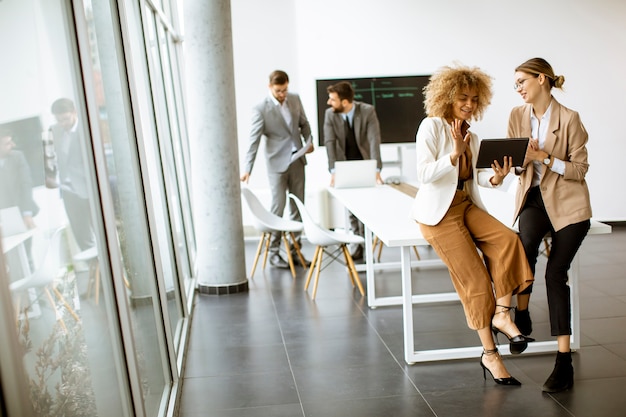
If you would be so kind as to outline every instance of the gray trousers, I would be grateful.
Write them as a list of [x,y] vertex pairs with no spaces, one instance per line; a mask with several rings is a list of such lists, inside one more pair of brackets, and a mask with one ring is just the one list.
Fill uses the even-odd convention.
[[[304,203],[305,185],[305,165],[302,157],[292,163],[286,171],[281,173],[268,172],[268,177],[271,191],[272,199],[271,207],[270,211],[277,216],[283,217],[288,198],[286,193],[291,193],[298,197]],[[270,243],[270,254],[278,253],[281,242],[281,233],[273,233]],[[296,205],[292,200],[289,200],[289,218],[292,220],[301,221],[301,217]],[[296,239],[300,242],[300,234],[296,234]]]

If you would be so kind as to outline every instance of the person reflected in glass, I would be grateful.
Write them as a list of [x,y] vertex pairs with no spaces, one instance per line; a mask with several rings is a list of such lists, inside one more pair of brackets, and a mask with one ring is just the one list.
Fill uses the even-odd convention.
[[522,385],[507,370],[496,346],[497,335],[502,332],[509,340],[509,348],[512,354],[522,353],[533,339],[523,336],[515,325],[510,315],[512,296],[528,287],[534,279],[517,234],[488,213],[479,195],[479,185],[489,188],[499,187],[511,168],[511,157],[505,157],[503,161],[494,161],[490,169],[475,169],[479,146],[478,136],[470,130],[470,121],[481,119],[491,100],[491,77],[478,68],[458,65],[453,67],[447,66],[440,69],[432,76],[424,89],[426,117],[420,124],[416,137],[417,177],[421,184],[414,200],[411,215],[419,224],[422,234],[447,266],[455,289],[462,303],[469,328],[477,331],[483,350],[479,361],[485,378],[488,371],[498,385]]
[[[560,104],[551,93],[553,88],[562,89],[565,76],[555,74],[551,65],[544,58],[533,58],[516,67],[514,77],[514,87],[525,103],[511,110],[508,126],[508,137],[531,137],[523,166],[514,170],[519,176],[515,207],[515,219],[519,219],[519,235],[531,268],[534,274],[541,243],[547,234],[551,237],[550,253],[547,262],[545,276],[551,332],[557,339],[558,350],[554,369],[543,386],[543,391],[553,393],[571,388],[574,382],[570,347],[571,323],[570,289],[568,283],[568,274],[571,264],[589,229],[592,212],[589,192],[585,179],[589,167],[587,147],[588,135],[578,113]],[[517,295],[516,323],[523,334],[528,335],[532,333],[532,322],[528,308],[532,285]]]
[[[52,104],[51,111],[55,118],[57,123],[50,128],[53,136],[58,174],[58,181],[64,206],[74,238],[81,251],[85,251],[95,245],[95,237],[90,214],[89,191],[83,147],[86,140],[83,136],[83,130],[80,126],[76,108],[72,100],[67,98],[59,98]],[[49,186],[55,183],[54,179],[47,179],[45,183]]]
[[24,223],[27,228],[32,229],[36,227],[33,217],[37,215],[39,208],[33,197],[33,184],[28,164],[24,155],[21,151],[14,149],[16,145],[9,130],[4,129],[0,129],[0,209],[12,207],[18,207],[22,215]]

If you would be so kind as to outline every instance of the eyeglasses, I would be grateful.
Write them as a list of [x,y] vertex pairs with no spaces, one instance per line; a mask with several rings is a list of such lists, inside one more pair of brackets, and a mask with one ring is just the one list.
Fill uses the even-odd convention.
[[532,77],[529,77],[524,79],[518,80],[519,81],[514,84],[514,90],[516,91],[521,88],[523,87],[524,83]]

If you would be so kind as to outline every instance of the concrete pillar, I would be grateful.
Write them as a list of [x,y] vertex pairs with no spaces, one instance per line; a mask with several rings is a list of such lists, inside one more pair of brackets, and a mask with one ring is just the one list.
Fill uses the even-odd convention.
[[246,276],[239,174],[231,18],[230,0],[195,0],[184,2],[184,51],[186,74],[186,105],[190,140],[194,218],[197,243],[198,288],[201,293],[222,294],[247,291],[248,283]]

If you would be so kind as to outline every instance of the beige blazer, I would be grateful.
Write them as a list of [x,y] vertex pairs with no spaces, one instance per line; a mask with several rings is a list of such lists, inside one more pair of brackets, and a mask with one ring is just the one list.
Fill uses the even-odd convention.
[[[557,231],[569,225],[590,219],[592,215],[589,193],[585,178],[589,166],[586,145],[588,138],[588,134],[581,121],[578,113],[561,105],[557,100],[553,98],[551,114],[545,145],[543,150],[553,156],[565,162],[565,175],[560,175],[550,170],[546,165],[542,166],[542,175],[540,186],[542,197],[549,217],[553,227]],[[511,112],[508,125],[508,137],[531,137],[531,104],[515,107]],[[516,197],[514,221],[516,221],[525,202],[533,180],[534,166],[531,162],[520,175]]]
[[[450,131],[450,125],[444,118],[428,117],[420,125],[416,136],[417,170],[417,178],[420,183],[418,191],[412,206],[411,217],[418,222],[427,225],[436,225],[443,219],[450,206],[455,195],[458,181],[458,165],[452,165],[450,158],[453,148],[453,140]],[[474,204],[483,210],[487,211],[480,197],[478,185],[493,188],[489,180],[494,174],[492,169],[478,169],[474,168],[473,179],[465,182],[464,189],[469,195]],[[476,166],[479,147],[479,140],[477,134],[471,133],[470,149],[472,153],[472,167]]]

